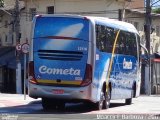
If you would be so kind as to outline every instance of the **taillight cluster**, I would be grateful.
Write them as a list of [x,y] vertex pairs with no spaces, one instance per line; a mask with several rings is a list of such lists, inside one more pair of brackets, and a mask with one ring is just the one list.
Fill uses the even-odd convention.
[[85,86],[89,85],[92,81],[92,66],[89,64],[87,64],[86,67],[85,75],[84,79],[81,84],[81,86]]
[[34,63],[35,62],[31,61],[29,63],[29,75],[28,79],[29,77],[29,82],[35,84],[37,84],[37,82],[35,78],[34,71]]

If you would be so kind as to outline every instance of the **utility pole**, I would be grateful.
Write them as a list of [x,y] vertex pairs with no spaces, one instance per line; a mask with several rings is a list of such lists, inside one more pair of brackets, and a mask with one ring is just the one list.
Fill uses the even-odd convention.
[[[16,36],[16,44],[20,44],[20,13],[19,4],[19,0],[16,0],[15,3],[14,18],[14,29]],[[17,65],[16,72],[16,93],[21,94],[22,92],[22,87],[21,72],[21,68],[20,55],[20,51],[17,51],[16,54],[16,59],[17,63],[16,67]]]
[[[149,73],[144,75],[148,77],[146,77],[147,79],[145,81],[146,86],[145,84],[147,91],[145,92],[149,95],[151,95],[151,60],[150,45],[150,40],[151,26],[151,1],[150,0],[146,0],[146,13],[145,20],[146,22],[144,27],[145,31],[146,43],[146,47],[148,50],[149,61],[148,66],[148,71],[147,69],[148,72]],[[148,74],[150,76],[147,76]]]

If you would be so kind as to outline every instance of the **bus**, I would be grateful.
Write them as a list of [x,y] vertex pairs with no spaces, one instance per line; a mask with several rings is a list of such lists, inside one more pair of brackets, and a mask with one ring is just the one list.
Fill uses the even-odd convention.
[[103,17],[97,17],[74,15],[36,15],[32,23],[32,31],[31,46],[29,58],[29,96],[33,98],[42,98],[42,105],[44,109],[56,108],[64,108],[67,102],[79,102],[90,103],[96,109],[100,110],[109,108],[111,100],[120,99],[125,99],[125,103],[129,105],[132,103],[132,98],[139,96],[140,92],[141,75],[140,64],[140,38],[136,28],[132,24]]

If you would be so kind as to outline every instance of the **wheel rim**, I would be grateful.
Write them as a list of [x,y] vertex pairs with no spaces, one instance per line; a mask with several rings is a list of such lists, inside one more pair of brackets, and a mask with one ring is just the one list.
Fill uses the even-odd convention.
[[103,106],[105,99],[104,93],[101,91],[100,96],[99,107],[100,111],[103,107]]
[[111,96],[110,93],[110,91],[108,91],[106,100],[106,104],[107,108],[109,108]]

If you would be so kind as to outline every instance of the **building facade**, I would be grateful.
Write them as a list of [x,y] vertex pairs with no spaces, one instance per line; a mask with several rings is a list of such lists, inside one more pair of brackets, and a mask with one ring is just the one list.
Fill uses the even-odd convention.
[[125,5],[125,0],[44,0],[24,0],[26,8],[21,12],[21,24],[22,40],[29,39],[30,39],[31,22],[34,15],[37,14],[74,14],[92,16],[100,16],[107,17],[111,18],[118,19],[118,9],[123,9]]
[[[15,31],[14,18],[16,14],[14,14],[15,2],[15,0],[14,1],[8,0],[4,0],[5,4],[3,5],[5,6],[0,8],[0,92],[15,93],[16,89],[16,52],[15,48],[16,44],[16,38]],[[19,8],[21,11],[24,7],[24,3],[25,2],[21,1],[19,3]],[[22,56],[20,56],[20,60],[22,61]]]
[[[142,81],[141,88],[141,92],[147,94],[148,92],[148,84],[151,84],[151,93],[154,94],[160,93],[160,74],[159,70],[160,62],[160,33],[159,35],[160,27],[160,22],[159,24],[160,19],[160,15],[158,14],[153,14],[152,12],[151,16],[152,18],[151,33],[150,46],[150,50],[151,56],[150,54],[151,60],[151,81],[149,82],[148,83],[149,79],[148,64],[147,62],[143,60],[142,63],[142,70],[141,68],[142,77],[141,75]],[[128,9],[126,11],[125,21],[129,22],[135,25],[135,26],[138,30],[140,34],[141,38],[141,44],[146,45],[146,40],[144,31],[145,19],[145,12],[144,10]],[[157,53],[158,55],[159,53],[159,59],[158,57]]]
[[[125,19],[123,19],[127,22],[131,23],[136,27],[140,34],[141,38],[141,44],[145,45],[146,44],[144,31],[145,19],[145,11],[143,10],[138,10],[134,9],[130,10],[132,9],[128,9],[126,10]],[[152,25],[151,30],[151,39],[150,43],[151,47],[150,50],[151,48],[151,54],[158,53],[160,53],[160,22],[159,24],[160,19],[160,15],[158,14],[153,14],[152,12],[152,23],[151,27]]]

